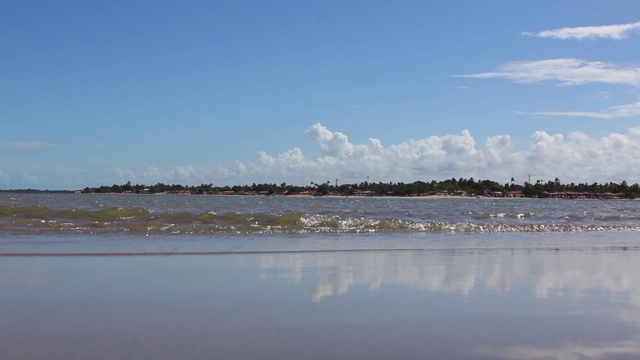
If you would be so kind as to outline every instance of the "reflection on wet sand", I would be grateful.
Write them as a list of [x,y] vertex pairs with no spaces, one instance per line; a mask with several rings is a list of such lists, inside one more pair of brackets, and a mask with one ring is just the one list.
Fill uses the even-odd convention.
[[[310,294],[311,301],[318,302],[325,297],[345,294],[354,284],[364,284],[374,291],[383,284],[404,286],[409,288],[424,289],[435,292],[450,292],[459,293],[466,296],[478,286],[501,292],[509,292],[515,283],[528,282],[537,298],[547,298],[553,296],[585,296],[588,292],[600,289],[615,295],[628,296],[640,303],[640,277],[636,276],[640,271],[640,262],[636,260],[640,253],[636,250],[606,250],[600,251],[575,249],[553,250],[544,249],[543,250],[441,250],[395,252],[391,254],[376,252],[365,252],[355,256],[349,252],[304,254],[261,255],[259,268],[263,270],[262,278],[270,276],[267,270],[280,269],[278,276],[300,281],[308,269],[321,269]],[[615,257],[603,256],[603,252],[615,253]]]
[[477,359],[640,359],[640,251],[636,248],[577,247],[555,249],[518,247],[510,249],[447,249],[260,253],[158,256],[28,257],[4,258],[0,265],[0,358],[23,360],[85,358],[124,359],[312,359]]
[[[479,346],[474,349],[475,354],[492,358],[521,359],[595,359],[640,358],[640,276],[640,262],[638,249],[571,249],[475,250],[416,251],[388,254],[374,252],[355,255],[347,253],[290,255],[284,256],[264,255],[260,257],[261,277],[266,278],[277,268],[279,276],[303,283],[305,275],[311,284],[306,289],[306,294],[311,301],[318,303],[329,297],[345,295],[354,287],[364,285],[371,291],[376,291],[383,286],[400,286],[413,289],[423,289],[432,293],[453,293],[468,298],[475,292],[490,292],[509,295],[516,288],[525,288],[529,295],[541,301],[588,302],[591,297],[608,304],[591,310],[613,323],[624,324],[629,338],[616,340],[590,339],[587,335],[584,342],[572,341],[550,346],[533,346],[529,344],[496,348]],[[591,315],[589,310],[568,311],[558,317],[559,321]],[[591,329],[576,329],[576,333],[587,332]],[[597,324],[606,328],[607,323]]]

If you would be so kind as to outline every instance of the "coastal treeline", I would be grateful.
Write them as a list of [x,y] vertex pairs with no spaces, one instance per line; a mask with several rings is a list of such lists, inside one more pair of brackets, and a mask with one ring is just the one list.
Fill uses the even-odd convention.
[[34,189],[28,188],[30,189],[0,189],[0,193],[12,193],[25,194],[40,193],[59,194],[63,194],[74,193],[78,191],[70,190],[46,190]]
[[630,185],[625,181],[618,183],[562,183],[557,179],[548,182],[540,181],[533,183],[516,184],[512,181],[503,184],[490,180],[476,180],[472,178],[452,178],[440,181],[416,181],[412,183],[396,182],[364,182],[349,184],[333,184],[329,181],[317,183],[312,182],[308,185],[272,184],[267,183],[261,184],[226,186],[215,186],[211,183],[192,186],[158,183],[154,185],[134,184],[128,183],[121,185],[114,184],[110,186],[87,187],[81,191],[84,193],[178,194],[201,195],[306,195],[323,196],[327,195],[348,196],[417,196],[440,195],[514,197],[601,198],[640,198],[640,187],[637,183]]

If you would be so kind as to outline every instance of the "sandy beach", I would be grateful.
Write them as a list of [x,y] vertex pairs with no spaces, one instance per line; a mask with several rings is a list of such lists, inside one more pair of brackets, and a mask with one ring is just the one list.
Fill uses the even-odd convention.
[[341,239],[341,248],[330,250],[308,238],[292,242],[284,237],[262,238],[262,249],[248,251],[221,244],[210,254],[152,254],[140,252],[138,244],[121,239],[115,248],[126,256],[105,252],[106,248],[94,247],[94,256],[5,256],[0,262],[0,294],[3,324],[0,330],[0,358],[7,359],[276,359],[388,359],[395,356],[407,359],[529,359],[552,358],[627,359],[640,354],[640,283],[635,275],[640,271],[640,251],[628,234],[595,234],[587,239],[563,235],[492,235],[490,247],[481,234],[465,239],[465,243],[449,246],[445,236],[431,240],[427,247],[416,239]]
[[640,272],[639,220],[638,201],[582,201],[546,199],[475,199],[367,198],[316,198],[248,196],[136,196],[61,194],[0,194],[0,359],[111,359],[274,359],[458,359],[463,360],[518,359],[632,359],[640,357],[640,283],[636,274]]

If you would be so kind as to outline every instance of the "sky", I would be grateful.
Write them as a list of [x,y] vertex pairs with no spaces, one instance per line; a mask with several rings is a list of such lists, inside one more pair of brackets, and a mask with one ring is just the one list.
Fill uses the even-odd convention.
[[558,179],[562,182],[640,182],[640,4],[637,0],[607,1],[370,1],[138,1],[0,0],[0,189],[80,189],[89,186],[135,183],[240,185],[253,183],[302,184],[328,181],[341,183],[426,181],[459,178],[489,179],[503,183]]

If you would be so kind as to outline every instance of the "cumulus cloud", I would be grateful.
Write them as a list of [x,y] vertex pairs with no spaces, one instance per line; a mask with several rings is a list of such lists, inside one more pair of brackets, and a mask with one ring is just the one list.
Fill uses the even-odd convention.
[[[168,182],[187,183],[206,182],[212,178],[212,170],[205,168],[199,168],[192,165],[178,166],[162,170],[156,166],[147,165],[142,174],[142,180],[146,183]],[[122,172],[127,175],[133,175],[129,178],[137,179],[136,175],[127,171]]]
[[57,144],[53,142],[48,141],[36,140],[16,140],[14,141],[0,141],[0,148],[17,149],[44,149],[51,148],[57,146]]
[[623,84],[623,85],[640,86],[640,68],[621,67],[609,62],[595,61],[589,61],[573,58],[561,58],[542,60],[507,62],[493,71],[466,75],[456,75],[456,77],[469,78],[503,78],[520,83],[536,83],[549,81],[556,82],[560,85],[578,85],[590,83]]
[[320,147],[324,152],[333,155],[350,155],[353,153],[354,147],[349,141],[347,136],[339,132],[332,132],[320,124],[316,124],[309,128],[306,132]]
[[120,168],[116,168],[112,169],[120,181],[131,181],[136,179],[136,177],[133,171],[129,170],[125,170]]
[[229,184],[248,184],[258,182],[303,184],[340,179],[341,184],[365,181],[368,177],[375,182],[405,182],[439,180],[455,177],[470,177],[508,182],[514,176],[521,184],[530,175],[538,179],[553,179],[557,177],[564,182],[599,182],[616,181],[640,182],[640,127],[632,128],[623,133],[614,133],[598,138],[579,132],[568,134],[556,134],[539,131],[532,134],[528,143],[515,142],[508,134],[497,135],[477,141],[469,131],[441,136],[431,136],[386,146],[378,139],[370,139],[363,143],[352,143],[346,134],[331,130],[317,122],[305,132],[322,152],[319,156],[306,156],[301,149],[296,147],[278,154],[259,153],[256,160],[251,162],[238,161],[233,165],[213,167],[183,166],[164,169],[148,165],[140,177],[145,183],[168,182]]
[[580,40],[587,39],[594,40],[600,38],[606,38],[616,40],[621,40],[627,38],[629,34],[640,31],[640,22],[634,23],[598,26],[568,27],[537,32],[523,32],[523,35],[527,36],[565,40],[570,39],[575,39]]

